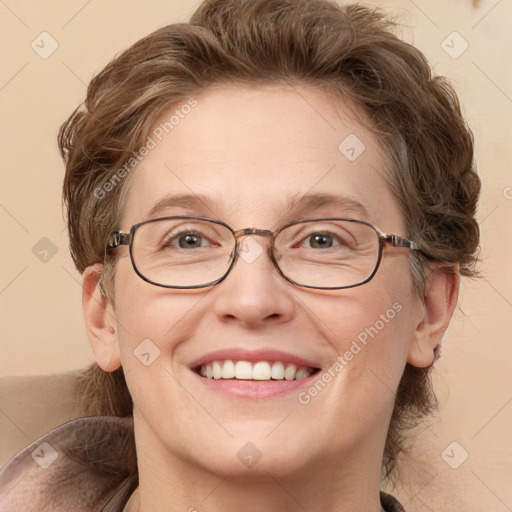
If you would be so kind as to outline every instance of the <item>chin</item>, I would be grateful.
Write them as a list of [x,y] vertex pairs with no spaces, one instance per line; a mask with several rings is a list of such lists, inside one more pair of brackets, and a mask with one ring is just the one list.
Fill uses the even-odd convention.
[[310,462],[316,458],[314,452],[316,443],[311,441],[311,435],[304,436],[298,436],[295,428],[295,434],[289,429],[284,429],[279,437],[275,432],[268,435],[269,429],[260,430],[254,427],[244,429],[232,438],[224,436],[223,443],[218,435],[214,443],[211,438],[205,439],[202,445],[196,444],[193,448],[195,453],[191,455],[198,464],[208,471],[224,478],[228,473],[231,478],[266,480],[270,478],[286,477],[310,467]]

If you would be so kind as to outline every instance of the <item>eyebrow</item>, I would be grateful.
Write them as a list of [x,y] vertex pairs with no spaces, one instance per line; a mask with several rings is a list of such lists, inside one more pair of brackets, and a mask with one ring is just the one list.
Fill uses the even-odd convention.
[[176,195],[169,195],[156,202],[148,213],[148,219],[158,216],[163,210],[170,208],[182,208],[197,211],[204,212],[208,210],[212,213],[218,210],[220,205],[220,202],[212,197],[201,194],[180,194]]
[[[298,216],[302,217],[306,213],[325,207],[332,207],[339,208],[345,214],[349,212],[363,219],[368,219],[369,215],[368,211],[361,203],[350,197],[324,193],[320,194],[315,194],[307,193],[305,194],[296,194],[288,198],[285,205],[280,212],[282,217]],[[208,216],[207,211],[211,214],[222,210],[222,199],[200,194],[177,194],[164,197],[152,206],[148,213],[148,219],[154,218],[161,214],[163,210],[170,208],[183,208],[188,210],[192,210],[197,214]]]
[[283,216],[296,215],[302,215],[312,210],[316,210],[325,207],[333,207],[342,210],[344,214],[349,212],[363,219],[369,218],[369,212],[365,206],[353,198],[346,196],[323,193],[321,194],[302,194],[291,196],[288,200],[283,212]]

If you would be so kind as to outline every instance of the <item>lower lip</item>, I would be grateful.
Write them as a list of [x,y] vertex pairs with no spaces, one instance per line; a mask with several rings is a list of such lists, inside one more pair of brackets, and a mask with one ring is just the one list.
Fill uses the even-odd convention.
[[254,399],[271,398],[279,397],[294,392],[303,387],[308,387],[316,377],[318,372],[315,373],[306,378],[302,379],[289,381],[285,380],[266,380],[268,381],[225,379],[211,379],[203,377],[193,371],[192,372],[198,380],[199,378],[200,383],[210,390],[238,398]]

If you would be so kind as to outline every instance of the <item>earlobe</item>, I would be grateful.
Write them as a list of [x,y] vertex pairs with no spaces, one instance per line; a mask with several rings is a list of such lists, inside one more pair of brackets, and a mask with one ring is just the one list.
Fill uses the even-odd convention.
[[84,272],[83,276],[82,293],[82,303],[88,337],[96,360],[99,366],[105,371],[113,371],[120,367],[121,363],[119,347],[115,325],[115,316],[112,307],[105,296],[101,292],[99,281],[104,267],[100,263],[87,268]]
[[456,266],[448,268],[438,268],[430,275],[426,283],[427,293],[418,306],[418,322],[409,349],[407,362],[416,367],[428,367],[439,357],[441,341],[448,327],[457,303],[460,281],[459,268]]

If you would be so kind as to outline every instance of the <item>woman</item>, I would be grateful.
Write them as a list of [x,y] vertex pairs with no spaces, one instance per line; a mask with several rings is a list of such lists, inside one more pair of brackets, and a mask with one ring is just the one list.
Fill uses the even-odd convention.
[[80,385],[86,416],[51,432],[16,456],[2,471],[2,487],[11,489],[0,510],[23,510],[180,511],[297,511],[404,511],[396,499],[379,491],[381,479],[395,476],[403,431],[436,407],[428,376],[457,302],[460,276],[472,276],[479,236],[475,216],[480,184],[474,168],[472,135],[462,118],[455,93],[442,77],[433,77],[422,53],[392,34],[392,22],[378,12],[357,5],[341,6],[319,0],[211,0],[203,3],[188,23],[167,26],[149,35],[118,56],[90,84],[86,100],[62,127],[58,141],[67,167],[64,188],[72,256],[83,277],[83,306],[88,334],[97,364],[85,373]]

